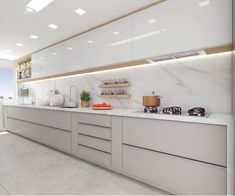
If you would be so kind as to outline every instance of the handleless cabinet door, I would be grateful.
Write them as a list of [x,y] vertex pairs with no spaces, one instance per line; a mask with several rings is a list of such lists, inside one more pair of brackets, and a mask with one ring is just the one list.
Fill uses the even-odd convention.
[[36,123],[40,124],[40,119],[41,115],[40,114],[41,110],[28,108],[18,107],[6,106],[6,113],[7,117],[8,117],[12,118],[29,122]]
[[126,17],[119,20],[108,24],[73,38],[55,45],[46,49],[33,54],[32,57],[32,77],[34,78],[47,76],[69,72],[82,70],[92,68],[113,64],[115,64],[130,61],[132,60],[132,17]]
[[180,0],[180,2],[173,0],[167,0],[157,5],[144,10],[133,15],[133,58],[136,60],[180,52],[202,49],[226,45],[232,43],[231,16],[232,8],[231,10],[232,1],[230,0],[223,1],[219,0],[208,1],[209,3],[204,6],[202,5],[201,1],[195,0]]
[[59,150],[63,151],[70,154],[72,153],[72,132],[58,129],[48,127],[44,126],[41,126],[41,141],[42,143],[52,147]]
[[40,125],[35,124],[24,121],[8,118],[7,117],[8,130],[12,132],[25,137],[36,141],[40,142]]
[[127,144],[140,147],[171,154],[188,158],[202,161],[220,165],[225,166],[227,165],[226,156],[226,144],[227,146],[226,137],[227,135],[226,126],[218,125],[214,125],[195,123],[182,122],[162,120],[141,119],[135,118],[123,118],[123,142]]
[[78,139],[78,143],[81,145],[89,147],[95,149],[99,150],[104,152],[111,153],[111,142],[107,140],[97,138],[79,134]]
[[87,147],[81,145],[80,144],[78,148],[79,153],[79,157],[83,158],[84,159],[95,163],[106,167],[110,167],[111,165],[111,157],[109,153],[107,153],[97,150]]
[[72,126],[72,113],[68,112],[58,111],[42,110],[41,113],[41,124],[47,126],[70,131]]
[[111,116],[109,115],[92,114],[90,114],[80,113],[79,116],[79,122],[82,123],[87,124],[100,126],[105,127],[111,127]]
[[117,21],[113,22],[89,32],[81,36],[84,40],[83,50],[80,51],[80,55],[82,56],[82,60],[81,64],[86,66],[83,68],[90,67],[96,67],[114,64],[131,61],[132,59],[132,16],[126,17]]
[[78,132],[84,135],[92,136],[95,137],[108,140],[111,140],[111,130],[110,128],[97,126],[89,125],[80,123],[78,127],[79,131]]
[[203,195],[215,195],[219,194],[226,195],[226,168],[213,165],[190,160],[160,153],[142,149],[124,145],[123,150],[123,171],[133,177],[143,181],[152,185],[169,191],[176,194]]

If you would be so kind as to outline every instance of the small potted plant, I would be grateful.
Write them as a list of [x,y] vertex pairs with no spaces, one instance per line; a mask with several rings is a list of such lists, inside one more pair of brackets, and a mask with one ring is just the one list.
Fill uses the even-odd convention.
[[89,107],[91,98],[91,95],[89,91],[87,91],[83,90],[80,95],[81,103],[81,107],[85,108],[83,107]]

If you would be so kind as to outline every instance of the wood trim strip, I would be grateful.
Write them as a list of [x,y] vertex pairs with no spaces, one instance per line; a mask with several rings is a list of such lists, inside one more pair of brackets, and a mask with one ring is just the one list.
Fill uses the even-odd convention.
[[25,55],[27,56],[22,57],[16,61],[18,62],[16,63],[20,64],[30,61],[31,61],[31,56],[29,55]]
[[33,78],[18,80],[17,83],[23,83],[36,81],[47,80],[60,78],[72,76],[75,76],[83,74],[96,72],[109,70],[121,68],[132,67],[144,64],[151,64],[146,60],[139,60],[137,61],[133,61],[119,64],[115,64],[103,66],[91,68],[81,70],[58,74],[42,77],[37,78]]
[[[146,9],[160,4],[168,0],[160,0],[158,1],[157,1],[153,3],[138,9],[131,12],[123,15],[114,19],[113,19],[101,24],[89,29],[82,32],[81,32],[69,37],[55,43],[49,45],[45,47],[35,51],[30,54],[29,54],[25,56],[29,56],[35,53],[51,47],[68,40],[74,38],[78,36],[86,33],[96,29],[104,26],[111,23],[119,20],[126,17],[141,11]],[[21,57],[20,59],[16,60],[17,62],[20,61]]]
[[219,53],[228,52],[233,50],[233,47],[231,43],[230,45],[226,45],[218,47],[216,47],[205,49],[205,51],[207,55]]

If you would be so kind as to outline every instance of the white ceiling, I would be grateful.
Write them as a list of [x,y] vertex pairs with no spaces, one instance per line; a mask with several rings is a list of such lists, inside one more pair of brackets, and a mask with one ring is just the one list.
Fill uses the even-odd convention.
[[[29,14],[25,12],[25,7],[30,0],[0,0],[0,59],[14,60],[38,50],[56,42],[60,41],[71,36],[88,29],[135,10],[160,0],[55,0],[45,8],[39,12],[34,14]],[[74,11],[78,8],[86,9],[86,14],[81,16],[77,15]],[[55,30],[50,29],[47,25],[56,24],[59,28]],[[28,37],[33,34],[36,35],[40,38],[35,40]],[[16,43],[24,43],[23,47],[16,46]]]

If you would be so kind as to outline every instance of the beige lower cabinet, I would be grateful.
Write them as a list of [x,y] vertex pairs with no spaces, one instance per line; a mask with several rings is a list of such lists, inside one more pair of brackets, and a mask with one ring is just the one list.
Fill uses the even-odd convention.
[[192,195],[196,194],[203,195],[214,195],[219,194],[226,195],[226,168],[196,161],[165,154],[156,152],[127,145],[123,145],[123,172],[126,174],[139,180],[141,180],[149,184],[176,194],[188,194]]
[[107,168],[136,179],[148,184],[175,194],[204,195],[216,195],[220,194],[225,195],[227,192],[227,156],[227,126],[172,121],[147,119],[106,115],[83,113],[77,113],[50,111],[41,111],[44,116],[38,119],[40,110],[36,110],[36,117],[29,115],[33,115],[33,109],[28,109],[13,107],[8,107],[7,122],[8,130],[15,133],[42,143],[46,145]]
[[78,118],[78,145],[77,143],[78,149],[78,157],[102,166],[105,167],[110,168],[111,166],[111,125],[111,116],[107,115],[93,114],[87,114],[79,113]]
[[184,157],[196,160],[210,163],[223,166],[227,165],[226,153],[227,143],[227,137],[226,126],[219,125],[205,124],[185,122],[174,121],[160,120],[146,119],[134,118],[123,118],[123,143],[148,149]]
[[70,154],[72,154],[72,145],[71,147],[72,141],[72,132],[70,131],[62,130],[49,127],[43,126],[41,126],[41,141],[42,143],[54,148]]
[[30,139],[34,140],[38,142],[40,142],[40,125],[39,125],[32,123],[24,121],[14,119],[10,118],[7,118],[7,129],[12,132]]
[[92,148],[105,152],[110,153],[111,151],[111,142],[108,140],[106,140],[98,138],[88,136],[79,134],[78,138],[79,144]]
[[107,167],[109,168],[111,165],[111,157],[110,153],[107,153],[96,149],[81,145],[80,144],[78,148],[79,153],[79,157],[86,160],[90,161],[94,163],[102,166]]

